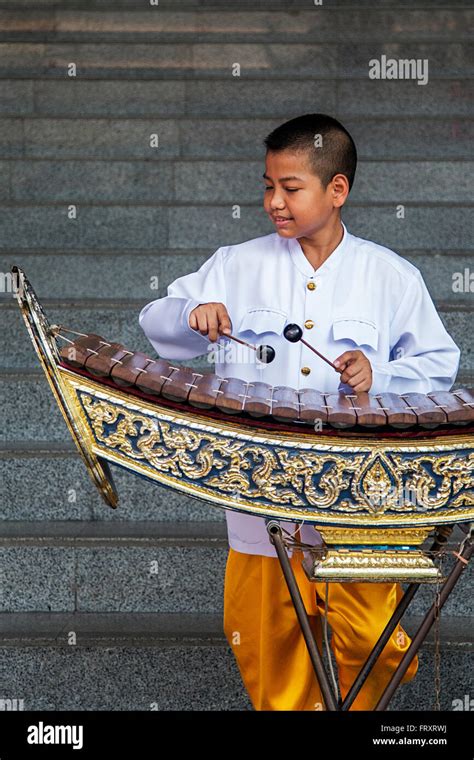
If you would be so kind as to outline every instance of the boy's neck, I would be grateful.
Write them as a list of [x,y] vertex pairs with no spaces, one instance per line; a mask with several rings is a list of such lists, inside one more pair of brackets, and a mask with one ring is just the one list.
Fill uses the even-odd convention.
[[310,237],[297,238],[306,257],[316,271],[326,261],[342,240],[344,232],[339,216],[332,224]]

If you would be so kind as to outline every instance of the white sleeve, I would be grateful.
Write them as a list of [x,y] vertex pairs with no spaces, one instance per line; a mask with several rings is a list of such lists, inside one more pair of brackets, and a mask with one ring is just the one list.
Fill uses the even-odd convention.
[[168,296],[153,301],[144,306],[139,315],[139,323],[148,339],[160,357],[165,359],[186,360],[205,354],[211,345],[207,337],[189,327],[189,313],[201,303],[214,302],[226,303],[226,293],[222,259],[223,249],[219,248],[196,272],[178,278],[168,288]]
[[386,362],[372,362],[373,378],[373,387],[377,387],[377,392],[392,392],[401,394],[411,392],[427,393],[437,390],[450,390],[455,380],[459,366],[460,350],[446,330],[437,312],[420,272],[417,270],[407,287],[392,321],[390,330],[391,360]]

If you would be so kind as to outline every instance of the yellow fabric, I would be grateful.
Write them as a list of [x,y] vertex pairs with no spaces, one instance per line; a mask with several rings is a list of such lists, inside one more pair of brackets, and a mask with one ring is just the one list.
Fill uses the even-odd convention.
[[[236,658],[243,681],[255,710],[325,710],[322,697],[278,558],[240,553],[229,547],[225,576],[224,601],[224,632]],[[341,697],[345,696],[403,594],[400,584],[384,583],[328,583],[328,623],[332,632],[331,644],[337,666]],[[373,710],[398,663],[411,642],[400,625],[395,630],[351,708],[355,710]],[[322,627],[324,623],[326,583],[309,582],[301,565],[303,554],[295,551],[290,560],[320,652],[322,641]],[[419,660],[415,657],[402,681],[410,681],[417,672]]]

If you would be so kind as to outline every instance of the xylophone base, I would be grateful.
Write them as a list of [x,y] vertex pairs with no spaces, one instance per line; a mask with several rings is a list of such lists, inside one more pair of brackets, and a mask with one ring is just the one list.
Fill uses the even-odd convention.
[[[308,651],[325,703],[326,711],[345,711],[349,710],[393,632],[406,611],[419,588],[420,582],[415,582],[410,584],[350,689],[344,700],[337,701],[322,660],[297,583],[283,539],[281,526],[276,521],[271,521],[266,524],[270,540],[275,547]],[[386,709],[410,665],[439,615],[441,610],[468,564],[474,547],[473,524],[470,524],[456,554],[457,560],[438,592],[435,602],[428,611],[414,636],[411,644],[394,672],[374,710],[381,711]],[[453,527],[450,526],[439,531],[432,546],[432,551],[437,551],[447,539]]]
[[[419,582],[428,583],[438,583],[442,578],[439,570],[429,558],[420,550],[413,549],[401,550],[393,550],[369,547],[358,548],[354,550],[328,546],[323,557],[316,552],[312,552],[303,562],[303,567],[309,580],[324,582],[334,581],[339,582],[411,582],[416,577]],[[408,575],[407,571],[407,563],[413,563]]]
[[[349,531],[345,528],[315,524],[314,528],[322,535],[323,544],[308,548],[308,553],[303,562],[303,568],[309,581],[327,582],[331,581],[342,582],[416,582],[437,584],[444,580],[440,571],[431,558],[431,553],[423,551],[422,546],[433,531],[433,527],[429,526],[401,528],[396,529],[355,527]],[[447,529],[437,526],[437,532]]]
[[420,548],[433,531],[432,527],[405,528],[396,530],[356,528],[350,530],[316,524],[315,528],[323,537],[323,545],[310,549],[303,563],[303,567],[307,576],[310,581],[367,582],[407,582],[438,583],[443,579],[439,569],[428,554]]

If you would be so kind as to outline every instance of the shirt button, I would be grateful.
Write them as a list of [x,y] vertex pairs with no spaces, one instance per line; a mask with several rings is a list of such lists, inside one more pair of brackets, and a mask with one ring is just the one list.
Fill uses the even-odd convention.
[[304,324],[305,328],[310,329],[314,327],[314,321],[310,320],[306,320]]
[[307,283],[307,289],[311,291],[316,289],[316,284],[313,282],[311,281]]
[[302,367],[301,369],[301,373],[304,375],[309,375],[311,371],[312,370],[308,367]]

